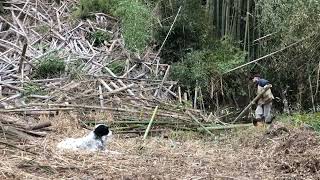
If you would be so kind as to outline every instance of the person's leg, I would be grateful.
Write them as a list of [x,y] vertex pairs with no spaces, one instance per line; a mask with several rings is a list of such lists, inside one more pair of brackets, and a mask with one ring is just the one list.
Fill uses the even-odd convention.
[[262,105],[257,105],[255,112],[255,118],[253,122],[253,123],[256,127],[258,121],[262,121],[261,120],[263,117],[263,109]]
[[263,115],[265,119],[265,121],[267,124],[271,124],[272,122],[272,113],[271,115],[272,102],[269,103],[264,105],[263,111]]

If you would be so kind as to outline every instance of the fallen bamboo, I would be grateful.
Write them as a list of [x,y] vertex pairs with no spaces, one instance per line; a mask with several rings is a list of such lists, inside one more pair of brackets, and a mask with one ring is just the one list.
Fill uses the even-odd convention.
[[36,130],[41,129],[46,127],[50,127],[52,125],[50,121],[45,121],[47,122],[43,122],[29,127],[28,129],[32,130]]
[[215,135],[211,133],[203,124],[198,121],[196,117],[193,116],[195,115],[193,115],[188,111],[185,112],[198,124],[209,134],[212,136],[213,136]]
[[[209,127],[207,125],[206,129],[211,130],[225,130],[230,129],[243,128],[250,127],[253,125],[250,123],[248,124],[234,124],[219,126],[221,125],[217,126],[213,126]],[[203,128],[197,128],[198,131],[203,131]]]
[[250,105],[247,105],[243,111],[236,117],[234,121],[230,122],[232,123],[235,123],[237,121],[245,114],[247,110],[250,110],[248,109],[252,107],[251,106],[255,104],[256,101],[260,99],[263,94],[272,87],[271,83],[269,86],[268,84],[265,88],[264,86],[264,90],[253,99],[249,104]]
[[0,109],[0,113],[5,113],[20,112],[24,112],[39,111],[70,111],[76,109],[74,108],[49,108],[45,109],[6,109],[4,110]]
[[23,67],[23,61],[24,61],[27,48],[27,43],[24,43],[22,52],[19,64],[18,72],[20,73]]
[[147,128],[144,135],[143,140],[145,140],[146,139],[151,127],[152,123],[153,122],[158,109],[158,106],[156,106],[153,113]]
[[11,144],[8,142],[0,141],[0,144],[6,145],[6,146],[17,149],[23,151],[36,155],[40,155],[37,153],[33,152],[26,149],[21,148],[15,145]]

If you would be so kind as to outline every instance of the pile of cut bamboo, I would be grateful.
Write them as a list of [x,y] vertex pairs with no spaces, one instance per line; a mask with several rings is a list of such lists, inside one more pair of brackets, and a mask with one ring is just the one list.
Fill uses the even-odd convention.
[[[181,92],[177,93],[173,92],[176,82],[168,80],[170,65],[166,64],[160,64],[158,53],[154,53],[152,48],[147,48],[143,54],[131,53],[125,48],[125,43],[119,31],[119,25],[117,19],[106,14],[100,13],[93,14],[93,18],[82,20],[71,20],[72,9],[76,3],[70,0],[64,1],[59,4],[42,0],[34,0],[22,1],[12,0],[4,2],[5,15],[0,16],[0,113],[7,113],[25,115],[55,115],[60,112],[76,112],[108,111],[113,115],[114,123],[124,132],[133,130],[139,132],[145,129],[144,125],[150,118],[154,108],[159,107],[154,123],[162,128],[169,127],[180,129],[197,130],[199,127],[209,133],[207,127],[215,124],[214,118],[207,117],[202,111],[187,108],[181,105]],[[55,78],[39,79],[34,79],[33,75],[37,68],[37,64],[52,53],[65,61],[66,72]],[[96,31],[101,31],[110,35],[111,39],[105,41],[103,45],[97,46],[87,38],[89,34]],[[115,61],[123,65],[123,71],[116,73],[112,65]],[[77,79],[70,74],[72,68],[76,68]],[[175,104],[179,98],[180,106]],[[202,124],[208,122],[206,126]]]

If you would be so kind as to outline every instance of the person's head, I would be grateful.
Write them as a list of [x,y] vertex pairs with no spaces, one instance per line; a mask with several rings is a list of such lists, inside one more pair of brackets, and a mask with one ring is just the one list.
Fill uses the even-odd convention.
[[259,74],[254,74],[256,75],[252,76],[252,81],[255,83],[257,83],[260,79],[261,78]]

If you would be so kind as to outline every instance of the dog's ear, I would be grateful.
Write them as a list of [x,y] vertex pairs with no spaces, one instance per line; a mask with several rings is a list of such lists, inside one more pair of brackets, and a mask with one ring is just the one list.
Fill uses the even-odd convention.
[[94,129],[94,133],[96,136],[97,137],[101,138],[101,137],[109,134],[109,128],[105,125],[99,125]]

